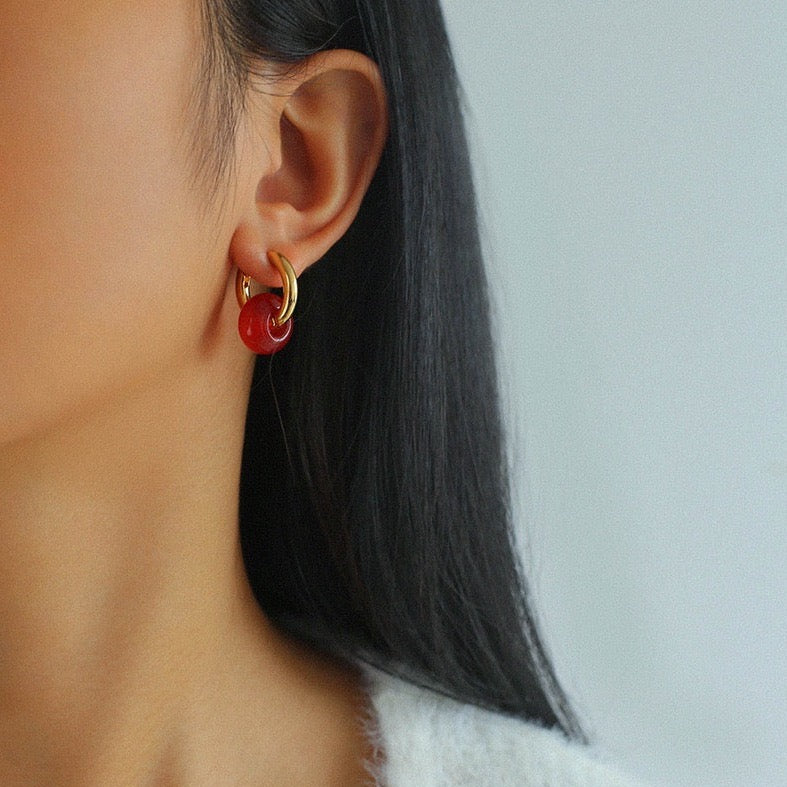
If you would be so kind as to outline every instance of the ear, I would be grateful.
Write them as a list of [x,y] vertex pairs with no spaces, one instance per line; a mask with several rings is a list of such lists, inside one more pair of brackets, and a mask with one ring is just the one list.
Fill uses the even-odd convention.
[[[387,133],[387,108],[385,92],[377,66],[363,54],[345,50],[333,50],[310,57],[299,68],[263,88],[250,105],[247,120],[251,125],[249,141],[239,153],[239,167],[248,171],[238,173],[241,186],[238,224],[230,248],[230,260],[245,273],[266,286],[280,286],[278,275],[267,261],[266,252],[273,249],[287,256],[298,274],[323,256],[346,231],[356,215],[379,162]],[[270,157],[263,167],[259,163],[267,150]]]

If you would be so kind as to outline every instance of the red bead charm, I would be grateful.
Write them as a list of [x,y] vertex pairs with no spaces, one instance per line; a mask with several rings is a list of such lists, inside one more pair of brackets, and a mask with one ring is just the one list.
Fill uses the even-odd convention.
[[279,326],[275,321],[275,315],[280,312],[282,301],[278,296],[266,291],[251,298],[241,308],[238,325],[241,338],[248,348],[257,354],[268,355],[275,353],[286,345],[289,340],[292,330],[292,318],[288,319],[283,325]]

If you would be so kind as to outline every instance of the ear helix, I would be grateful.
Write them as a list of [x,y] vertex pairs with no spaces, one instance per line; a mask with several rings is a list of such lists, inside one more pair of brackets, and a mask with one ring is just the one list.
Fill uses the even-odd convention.
[[292,316],[297,299],[297,278],[292,266],[285,256],[270,250],[267,255],[269,261],[279,272],[282,279],[282,298],[269,291],[250,297],[251,277],[243,274],[239,269],[236,280],[236,294],[241,308],[238,325],[240,337],[249,349],[260,355],[270,355],[282,349],[289,341],[292,331]]

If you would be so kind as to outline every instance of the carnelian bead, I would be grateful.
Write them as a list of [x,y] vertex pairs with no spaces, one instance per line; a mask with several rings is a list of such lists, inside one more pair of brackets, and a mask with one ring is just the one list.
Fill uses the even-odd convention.
[[275,318],[281,307],[282,299],[272,293],[266,292],[250,298],[241,309],[239,317],[238,327],[241,338],[248,348],[257,354],[268,355],[275,353],[288,343],[292,330],[292,319],[287,320],[282,326],[276,325]]

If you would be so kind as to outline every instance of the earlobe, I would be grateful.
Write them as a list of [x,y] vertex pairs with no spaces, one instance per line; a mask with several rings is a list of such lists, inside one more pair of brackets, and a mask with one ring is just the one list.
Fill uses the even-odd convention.
[[237,267],[266,286],[277,286],[277,274],[267,263],[266,253],[273,248],[291,259],[298,274],[321,257],[346,231],[356,216],[378,164],[387,134],[387,117],[385,93],[378,70],[374,63],[360,53],[335,50],[313,56],[291,77],[286,97],[275,96],[278,119],[275,129],[271,129],[270,105],[260,113],[259,122],[267,125],[269,146],[273,148],[271,159],[280,165],[273,171],[264,172],[256,181],[256,192],[242,198],[252,201],[236,231],[230,252],[232,260]]

